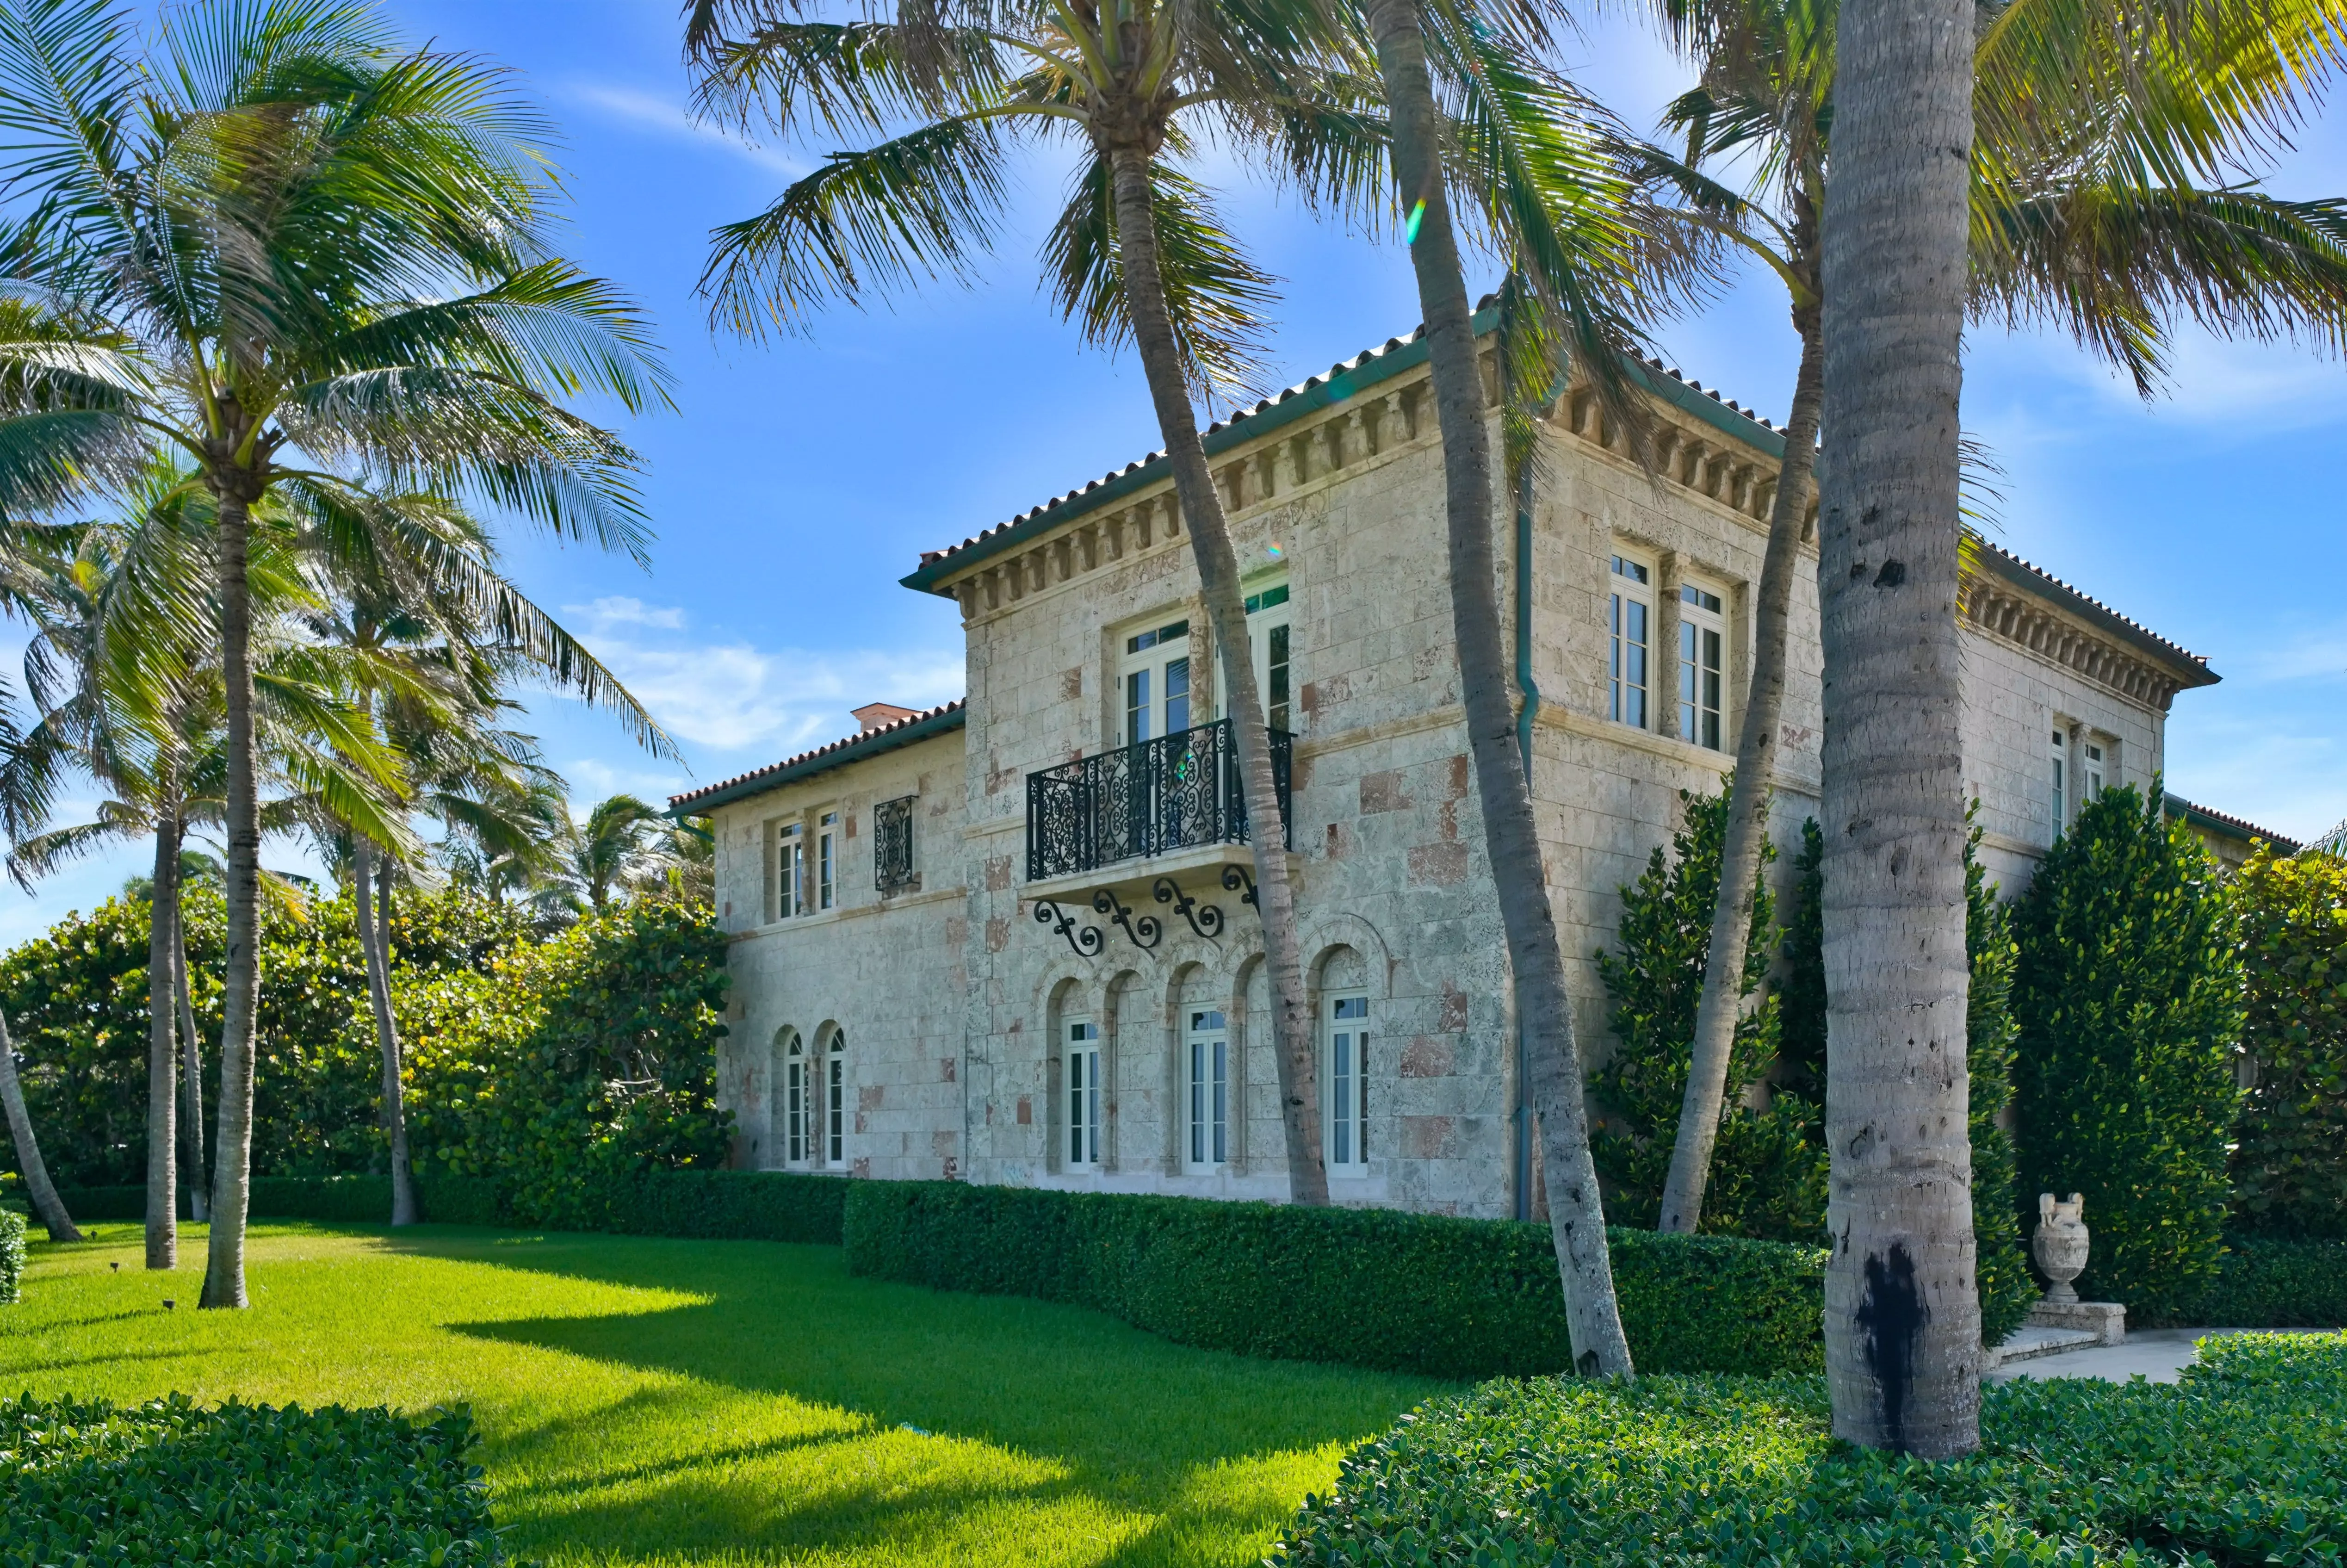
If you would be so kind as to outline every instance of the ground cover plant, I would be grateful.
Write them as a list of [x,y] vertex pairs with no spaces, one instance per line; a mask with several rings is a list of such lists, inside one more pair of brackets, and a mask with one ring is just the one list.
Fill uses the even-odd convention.
[[192,1312],[200,1269],[144,1275],[136,1227],[107,1224],[83,1246],[34,1244],[24,1303],[0,1311],[0,1389],[129,1405],[179,1389],[197,1401],[383,1405],[409,1413],[467,1404],[479,1429],[492,1511],[512,1556],[556,1568],[785,1560],[846,1568],[1014,1564],[1254,1564],[1303,1496],[1331,1482],[1342,1454],[1428,1397],[1460,1387],[1418,1377],[1264,1361],[1181,1347],[1096,1314],[1033,1300],[945,1294],[847,1276],[837,1247],[422,1227],[399,1232],[256,1225],[249,1313]]
[[504,1561],[478,1466],[470,1461],[478,1436],[464,1414],[442,1410],[415,1419],[378,1409],[280,1409],[235,1401],[207,1409],[179,1395],[121,1409],[104,1400],[36,1399],[28,1394],[0,1407],[0,1568],[29,1568],[99,1559],[129,1563],[200,1562],[213,1568],[335,1568],[359,1563],[388,1568],[482,1568]]
[[1497,1383],[1430,1405],[1347,1460],[1335,1491],[1307,1502],[1271,1561],[1286,1568],[1364,1568],[1372,1564],[1775,1564],[1796,1568],[1927,1563],[1989,1567],[2340,1563],[2347,1532],[2347,1335],[2248,1337],[2211,1341],[2178,1387],[2072,1379],[2016,1381],[1986,1390],[1978,1452],[1933,1465],[1833,1440],[1823,1378],[1645,1378],[1631,1385],[1559,1379]]

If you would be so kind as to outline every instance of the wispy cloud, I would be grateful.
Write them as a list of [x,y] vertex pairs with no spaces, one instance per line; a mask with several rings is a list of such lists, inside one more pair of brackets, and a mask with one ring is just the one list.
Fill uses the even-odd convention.
[[951,699],[964,689],[964,665],[959,648],[764,648],[743,639],[698,641],[691,636],[691,618],[679,607],[649,605],[630,598],[606,598],[586,606],[568,607],[603,659],[671,733],[685,741],[718,751],[790,751],[853,731],[849,709],[876,700],[924,707]]
[[559,96],[618,122],[632,125],[669,138],[715,146],[757,166],[794,179],[807,171],[807,165],[774,149],[759,146],[695,119],[683,105],[643,89],[606,82],[573,81],[559,90]]

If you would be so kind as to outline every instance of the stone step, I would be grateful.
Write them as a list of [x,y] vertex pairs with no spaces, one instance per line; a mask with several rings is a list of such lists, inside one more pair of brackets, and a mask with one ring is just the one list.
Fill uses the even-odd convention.
[[2092,1330],[2025,1325],[1995,1349],[1993,1364],[1999,1366],[2092,1348],[2102,1342],[2102,1337]]

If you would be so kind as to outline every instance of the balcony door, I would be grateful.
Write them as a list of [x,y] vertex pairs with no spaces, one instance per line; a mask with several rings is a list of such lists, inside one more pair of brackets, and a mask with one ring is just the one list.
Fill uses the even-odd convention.
[[[1288,586],[1285,579],[1256,585],[1248,590],[1245,599],[1251,662],[1268,728],[1293,733],[1296,729],[1290,651],[1291,619]],[[1226,680],[1220,688],[1223,712],[1231,711]]]
[[1183,620],[1126,636],[1119,672],[1121,725],[1118,744],[1128,746],[1188,729],[1193,725],[1190,632],[1188,620]]

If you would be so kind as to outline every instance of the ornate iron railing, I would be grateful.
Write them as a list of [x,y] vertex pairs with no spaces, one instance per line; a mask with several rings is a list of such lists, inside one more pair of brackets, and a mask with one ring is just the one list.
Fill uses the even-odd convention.
[[[1229,720],[1224,720],[1028,774],[1027,857],[1030,881],[1097,869],[1108,864],[1212,844],[1248,842],[1249,831],[1237,753]],[[1291,735],[1276,729],[1268,732],[1284,837],[1292,848],[1290,815]]]
[[907,796],[878,803],[873,807],[876,889],[885,896],[918,886],[914,862],[914,808],[917,796]]

